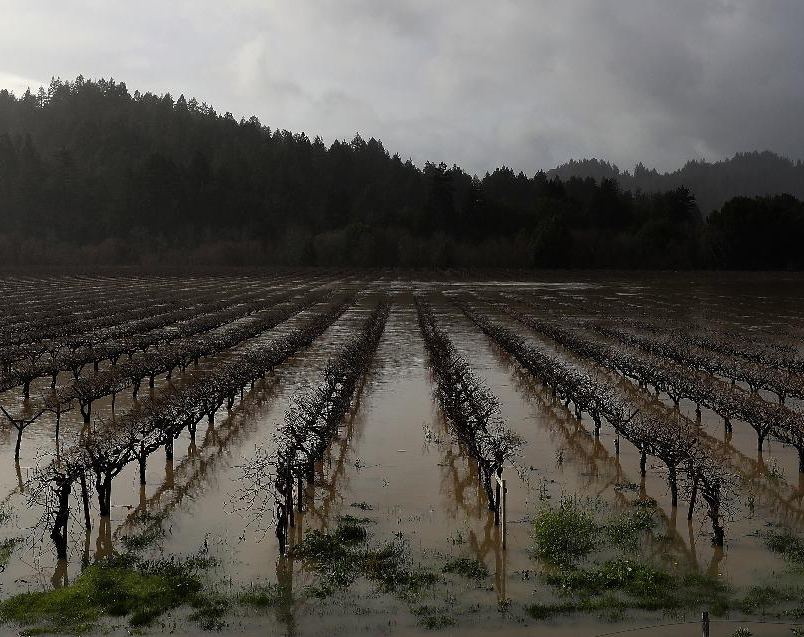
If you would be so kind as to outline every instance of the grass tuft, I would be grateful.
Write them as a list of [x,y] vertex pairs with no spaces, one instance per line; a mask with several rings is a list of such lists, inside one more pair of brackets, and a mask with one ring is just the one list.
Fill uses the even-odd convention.
[[787,530],[772,530],[765,535],[765,542],[767,547],[772,551],[782,555],[791,562],[797,565],[804,565],[804,539],[794,534]]
[[677,576],[654,565],[627,559],[613,559],[605,562],[595,568],[582,570],[567,566],[556,573],[542,574],[542,580],[557,588],[560,595],[570,599],[548,604],[537,603],[525,608],[530,615],[538,619],[576,612],[598,612],[613,620],[620,619],[628,608],[653,611],[692,608],[707,608],[715,615],[723,615],[729,610],[729,589],[721,580],[706,575],[692,574]]
[[489,573],[488,569],[484,563],[475,559],[467,558],[458,558],[447,563],[443,568],[443,572],[455,574],[471,579],[479,580],[487,577]]
[[352,508],[356,508],[365,511],[373,511],[373,506],[365,501],[355,502],[350,505]]
[[282,601],[283,597],[282,589],[276,584],[270,584],[266,585],[252,585],[239,593],[235,597],[235,601],[242,605],[263,609],[274,607]]
[[594,521],[590,513],[582,508],[575,498],[565,497],[560,502],[558,507],[544,509],[538,514],[534,523],[534,540],[537,555],[543,559],[558,564],[566,564],[577,558],[587,556],[595,547],[600,528]]
[[422,605],[413,609],[412,612],[417,618],[419,624],[430,630],[437,630],[452,626],[456,623],[453,616],[449,614],[445,608],[426,605]]
[[639,540],[643,533],[652,529],[656,526],[655,511],[651,507],[644,506],[616,516],[605,525],[605,533],[609,543],[625,551],[634,552],[639,548]]
[[146,626],[165,613],[185,604],[196,605],[200,609],[205,607],[199,571],[212,563],[205,558],[192,558],[183,562],[175,559],[158,562],[145,562],[129,555],[109,559],[90,566],[69,586],[45,592],[29,592],[14,596],[0,604],[0,619],[5,622],[14,621],[24,628],[24,632],[81,634],[90,631],[103,616],[128,617],[131,627]]
[[438,579],[436,573],[411,565],[408,548],[403,542],[391,542],[376,548],[367,547],[367,533],[360,520],[343,515],[338,526],[334,531],[312,531],[298,544],[293,547],[291,556],[304,560],[307,566],[321,575],[323,579],[307,591],[312,597],[327,597],[337,590],[349,586],[359,577],[363,577],[374,583],[382,591],[396,594],[404,599],[415,599],[422,591],[431,587]]
[[563,592],[592,596],[616,589],[624,591],[637,598],[647,599],[664,594],[673,583],[673,579],[670,574],[651,565],[626,559],[608,560],[595,569],[583,570],[565,569],[557,573],[543,575],[544,580],[549,584],[559,587]]

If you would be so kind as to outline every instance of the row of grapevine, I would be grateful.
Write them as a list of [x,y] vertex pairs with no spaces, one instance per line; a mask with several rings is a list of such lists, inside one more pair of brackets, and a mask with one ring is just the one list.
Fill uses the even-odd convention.
[[[630,331],[613,328],[596,322],[591,326],[602,333],[612,336],[629,344],[652,354],[675,361],[681,365],[711,374],[723,376],[734,382],[743,382],[754,392],[766,390],[776,394],[779,403],[784,403],[787,397],[804,398],[804,379],[797,370],[787,370],[787,365],[778,367],[764,362],[757,362],[726,351],[730,350],[734,352],[740,349],[735,346],[725,346],[724,341],[699,335],[679,334],[669,338],[643,336]],[[723,349],[724,353],[709,351],[714,348]]]
[[553,390],[554,395],[574,404],[576,414],[587,413],[594,421],[598,432],[603,418],[622,436],[642,452],[640,471],[645,474],[646,456],[651,455],[662,461],[667,469],[673,507],[678,504],[678,483],[680,475],[686,476],[690,503],[688,515],[691,519],[699,492],[706,503],[713,530],[713,543],[722,546],[724,539],[721,510],[725,489],[730,479],[725,470],[712,461],[712,448],[699,436],[698,427],[674,410],[663,409],[660,404],[650,403],[626,389],[598,379],[527,343],[521,337],[465,303],[458,305],[473,322],[526,370]]
[[90,422],[94,401],[112,395],[113,405],[117,394],[128,387],[132,387],[133,399],[137,398],[142,381],[147,377],[152,388],[156,375],[167,374],[169,379],[175,369],[185,370],[187,365],[203,356],[212,356],[270,329],[306,308],[321,301],[326,293],[313,291],[299,301],[282,303],[247,322],[230,324],[219,331],[196,337],[184,339],[170,346],[147,352],[131,360],[114,365],[107,370],[80,377],[70,384],[46,394],[40,403],[35,406],[28,404],[23,416],[13,416],[3,407],[4,414],[17,430],[15,460],[19,459],[20,445],[23,431],[47,411],[56,415],[56,436],[58,445],[59,422],[61,414],[71,409],[73,403],[77,403],[86,424]]
[[315,315],[300,328],[295,329],[265,345],[246,352],[234,359],[225,361],[178,388],[172,388],[141,404],[134,410],[119,418],[97,422],[80,436],[63,454],[38,472],[36,493],[48,495],[52,514],[52,536],[60,558],[66,557],[69,510],[69,494],[76,481],[80,482],[87,526],[89,521],[87,476],[93,477],[101,516],[108,516],[110,512],[112,481],[130,462],[139,461],[141,479],[145,480],[145,462],[150,454],[164,446],[170,458],[172,454],[172,441],[186,428],[194,436],[197,423],[205,417],[212,421],[217,411],[225,402],[317,338],[353,304],[354,296],[349,298]]
[[[220,300],[220,284],[213,280],[182,290],[175,290],[175,283],[154,281],[135,288],[106,287],[98,289],[85,285],[79,286],[80,298],[71,298],[69,289],[54,293],[47,305],[48,309],[38,312],[25,311],[20,314],[7,316],[0,324],[0,342],[6,347],[36,343],[44,339],[67,339],[71,337],[80,338],[86,332],[118,327],[128,322],[149,318],[155,315],[191,309],[200,303],[213,303]],[[231,283],[232,294],[256,298],[266,287],[248,283]]]
[[[37,373],[37,366],[46,368],[38,375],[47,375],[51,371],[74,370],[89,362],[96,363],[106,359],[114,361],[122,355],[145,350],[162,342],[168,343],[177,338],[207,331],[234,319],[258,311],[266,306],[267,295],[264,289],[252,290],[250,286],[244,290],[237,287],[231,289],[226,300],[220,300],[220,290],[202,295],[194,294],[181,303],[159,303],[151,299],[142,302],[136,310],[104,317],[101,326],[92,320],[73,320],[72,328],[65,328],[63,323],[57,322],[32,331],[22,344],[14,345],[4,341],[0,348],[0,357],[5,375]],[[118,301],[108,298],[106,306],[117,307]],[[314,279],[309,285],[317,284]]]
[[325,365],[320,382],[310,390],[296,395],[278,432],[275,456],[269,456],[264,449],[250,472],[265,472],[270,465],[276,466],[273,485],[277,522],[276,533],[282,555],[286,552],[288,527],[296,524],[293,513],[294,488],[297,489],[296,502],[301,511],[305,480],[312,484],[315,477],[315,464],[323,459],[327,447],[337,434],[343,419],[349,408],[359,382],[368,369],[384,329],[391,307],[390,298],[383,297],[358,330]]
[[497,511],[499,507],[493,483],[502,473],[504,463],[513,459],[522,443],[521,439],[506,426],[500,415],[499,405],[495,396],[473,372],[469,364],[457,351],[446,332],[439,327],[431,306],[423,298],[416,296],[415,301],[420,329],[430,357],[430,362],[437,380],[437,394],[440,405],[458,439],[478,463],[490,510]]
[[757,434],[757,447],[761,451],[768,434],[798,449],[801,470],[804,471],[804,414],[781,404],[770,403],[754,392],[745,391],[737,385],[724,382],[715,373],[699,371],[692,363],[679,364],[679,357],[663,357],[656,353],[665,352],[664,348],[648,346],[649,340],[617,329],[594,324],[594,328],[598,333],[610,336],[642,350],[638,355],[584,336],[579,332],[516,310],[504,304],[496,304],[500,309],[527,326],[560,343],[578,355],[590,358],[637,382],[642,387],[653,386],[657,391],[667,393],[677,406],[682,398],[695,402],[698,418],[702,406],[710,409],[724,419],[727,429],[731,430],[733,418],[747,422]]
[[[112,338],[77,348],[64,348],[57,345],[44,344],[37,349],[48,351],[47,357],[39,355],[21,364],[12,364],[0,378],[0,392],[22,385],[24,397],[28,397],[31,383],[37,378],[50,376],[52,380],[51,386],[55,387],[58,373],[69,370],[77,381],[86,364],[92,363],[96,373],[100,362],[107,360],[114,366],[124,354],[131,360],[136,352],[146,353],[150,348],[160,344],[171,345],[178,337],[186,341],[244,318],[271,310],[275,305],[293,297],[295,291],[275,293],[260,301],[228,307],[218,302],[219,310],[212,307],[198,308],[206,311],[201,315],[172,313],[148,320],[149,328],[147,332],[132,338]],[[181,324],[175,321],[185,319]]]

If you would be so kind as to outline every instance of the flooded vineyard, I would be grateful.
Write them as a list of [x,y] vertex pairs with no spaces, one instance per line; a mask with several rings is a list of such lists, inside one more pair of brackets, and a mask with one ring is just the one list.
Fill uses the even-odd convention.
[[0,632],[196,634],[203,630],[249,635],[409,634],[596,635],[627,631],[637,635],[699,635],[703,612],[711,618],[710,635],[804,635],[804,506],[804,281],[795,275],[552,275],[524,278],[446,272],[406,276],[388,272],[283,270],[273,272],[195,276],[114,274],[77,275],[7,274],[0,277],[0,498]]

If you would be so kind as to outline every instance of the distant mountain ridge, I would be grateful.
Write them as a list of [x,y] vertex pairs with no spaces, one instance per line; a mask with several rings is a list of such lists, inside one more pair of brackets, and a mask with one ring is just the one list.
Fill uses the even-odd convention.
[[605,179],[615,179],[625,191],[661,192],[685,186],[692,192],[702,213],[706,216],[723,205],[728,200],[737,196],[749,197],[782,194],[790,194],[800,199],[804,197],[804,162],[791,160],[770,151],[754,151],[736,154],[731,158],[715,162],[692,160],[676,171],[660,173],[654,169],[647,169],[641,162],[631,171],[622,171],[615,165],[603,160],[593,159],[572,160],[546,172],[548,178],[559,177],[563,182],[573,177],[592,178],[599,182]]

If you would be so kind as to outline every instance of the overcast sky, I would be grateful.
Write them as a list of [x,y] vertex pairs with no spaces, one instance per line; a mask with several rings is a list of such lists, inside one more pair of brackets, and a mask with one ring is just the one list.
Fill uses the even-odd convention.
[[113,77],[136,89],[193,96],[237,117],[256,114],[264,124],[324,137],[327,142],[359,133],[380,138],[388,149],[421,164],[426,160],[454,162],[477,174],[504,163],[529,174],[573,158],[600,156],[629,169],[636,162],[671,170],[690,158],[719,159],[742,150],[769,149],[797,158],[804,154],[804,0],[296,0],[78,1],[0,0],[0,86],[19,92],[48,82],[51,77]]

